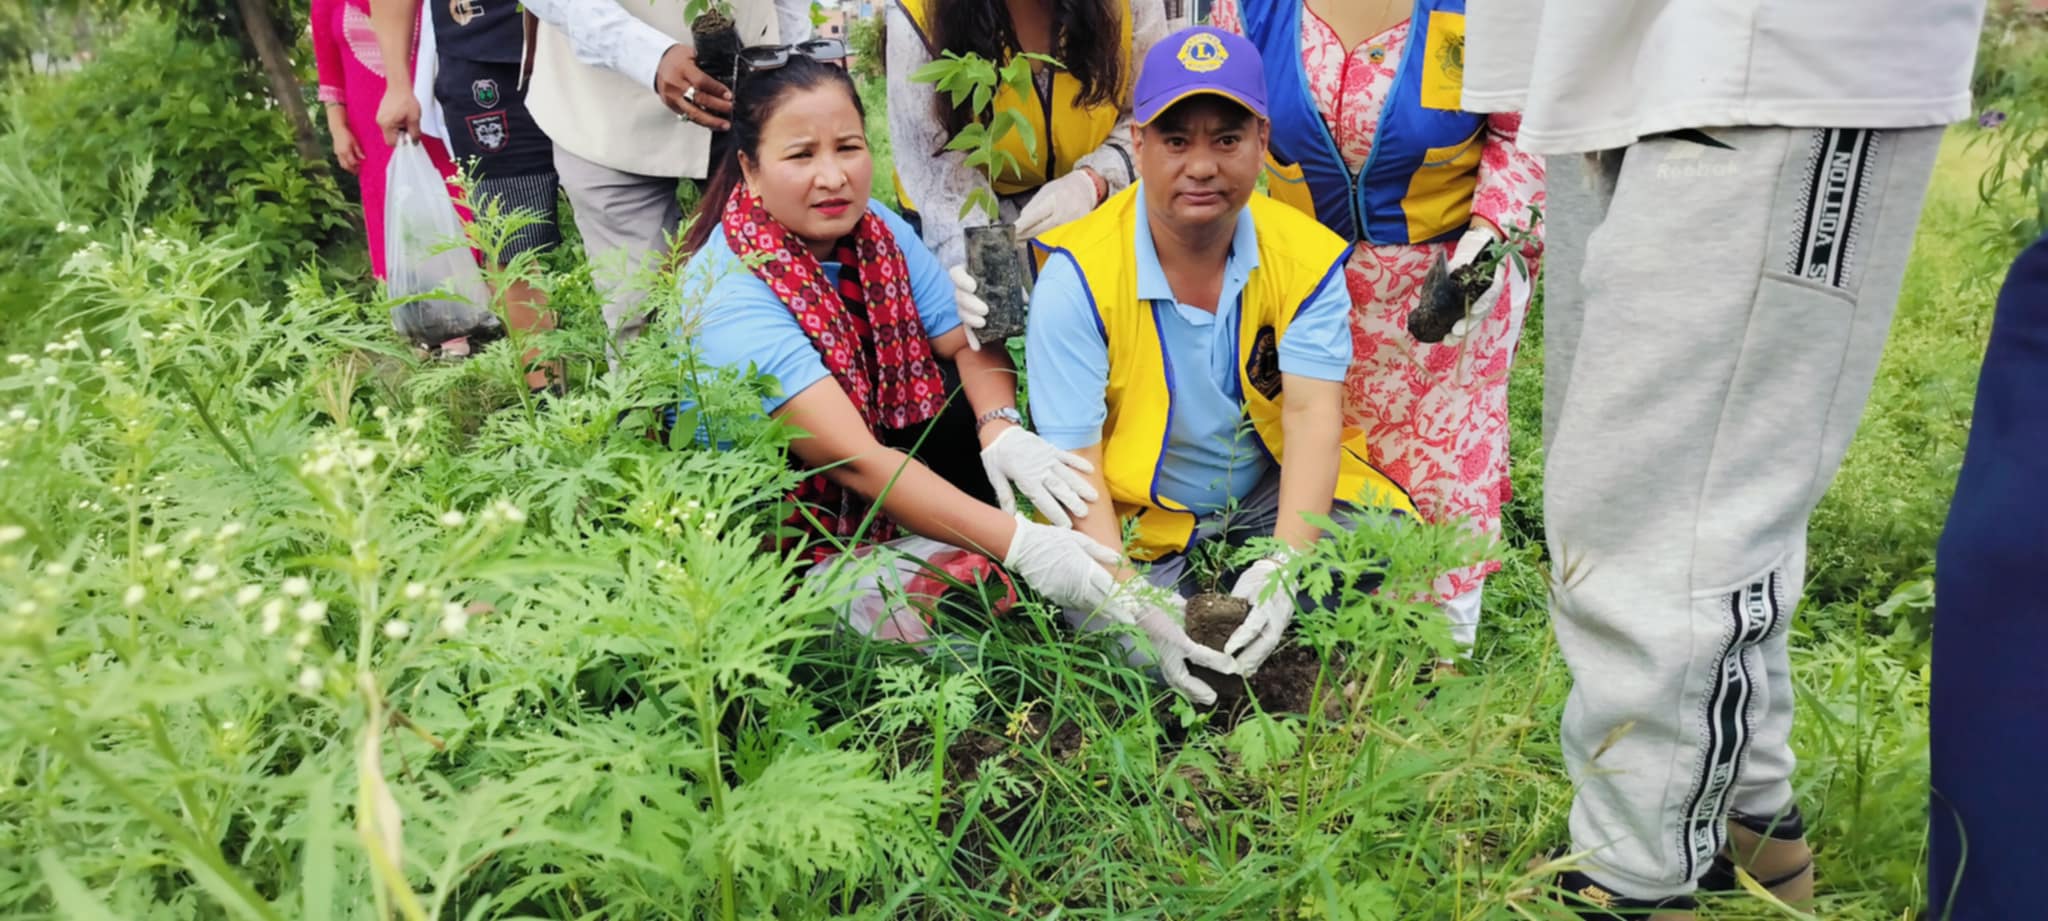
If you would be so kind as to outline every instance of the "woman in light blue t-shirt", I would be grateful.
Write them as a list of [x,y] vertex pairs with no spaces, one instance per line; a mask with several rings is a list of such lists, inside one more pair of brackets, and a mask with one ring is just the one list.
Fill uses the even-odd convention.
[[[681,290],[710,292],[695,309],[692,344],[708,365],[731,368],[756,367],[779,385],[762,410],[806,433],[790,446],[794,461],[816,471],[796,493],[814,514],[805,518],[816,558],[849,543],[888,541],[898,528],[994,558],[1055,603],[1092,610],[1112,602],[1114,553],[1069,528],[1068,512],[1081,513],[1096,496],[1079,474],[1086,465],[1023,428],[1015,407],[1015,369],[1002,350],[971,350],[958,323],[953,283],[901,219],[869,200],[873,169],[859,100],[844,70],[813,60],[803,48],[750,49],[734,104],[732,151],[706,192]],[[966,453],[965,431],[925,430],[943,418],[956,388],[966,397],[988,484],[968,475],[943,478],[920,458],[955,459]],[[1056,524],[1039,524],[1011,513],[1013,485]],[[1002,509],[962,490],[992,484]],[[901,448],[925,437],[915,459]],[[872,504],[884,514],[864,528]]]

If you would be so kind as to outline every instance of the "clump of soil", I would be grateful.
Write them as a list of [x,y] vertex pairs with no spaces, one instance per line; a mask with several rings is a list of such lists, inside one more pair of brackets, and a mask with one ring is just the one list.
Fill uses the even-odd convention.
[[976,338],[984,343],[1001,341],[1024,334],[1028,300],[1029,276],[1015,238],[1013,224],[1000,223],[966,228],[967,270],[977,283],[976,293],[989,307],[986,326],[976,332]]
[[[1234,725],[1248,711],[1254,697],[1267,713],[1310,713],[1321,665],[1314,651],[1298,643],[1284,640],[1249,679],[1221,674],[1191,663],[1190,672],[1217,691],[1215,726],[1224,729]],[[1249,603],[1228,594],[1205,593],[1190,597],[1186,603],[1186,631],[1193,641],[1220,651],[1250,612]],[[1336,719],[1342,716],[1342,697],[1334,687],[1324,687],[1322,711],[1325,718]]]
[[1419,302],[1409,315],[1408,330],[1419,342],[1438,343],[1449,335],[1457,322],[1467,317],[1472,306],[1491,285],[1491,273],[1482,268],[1479,260],[1453,271],[1449,270],[1445,259],[1440,253],[1433,262],[1422,283]]
[[719,4],[713,4],[708,10],[691,21],[690,26],[696,52],[695,64],[705,73],[731,89],[736,81],[740,40],[735,21]]

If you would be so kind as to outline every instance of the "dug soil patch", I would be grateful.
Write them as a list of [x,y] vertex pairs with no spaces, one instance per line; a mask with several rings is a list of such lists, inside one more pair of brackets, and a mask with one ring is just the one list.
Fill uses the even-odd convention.
[[[1217,691],[1214,725],[1227,730],[1248,712],[1253,698],[1269,713],[1310,713],[1321,665],[1314,651],[1287,637],[1249,679],[1223,675],[1199,666],[1190,665],[1190,671]],[[1185,631],[1196,642],[1221,651],[1233,632],[1241,625],[1251,609],[1245,601],[1226,594],[1204,593],[1187,599]],[[1322,714],[1331,720],[1342,717],[1342,696],[1331,687],[1324,688]]]

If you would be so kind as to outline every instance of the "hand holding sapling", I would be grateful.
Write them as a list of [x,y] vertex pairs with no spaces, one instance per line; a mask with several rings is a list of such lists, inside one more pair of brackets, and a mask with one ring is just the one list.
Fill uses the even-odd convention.
[[983,326],[968,321],[969,339],[976,344],[1003,340],[1023,333],[1028,277],[1013,227],[999,222],[999,205],[991,184],[1004,176],[1022,176],[1022,168],[1013,154],[999,146],[1014,132],[1028,155],[1036,157],[1038,139],[1028,121],[1015,110],[992,111],[998,90],[1007,86],[1018,98],[1035,99],[1031,68],[1034,61],[1058,67],[1056,60],[1040,54],[1019,53],[1000,66],[978,55],[948,51],[913,74],[912,80],[931,84],[956,108],[965,108],[972,118],[947,144],[943,150],[963,153],[962,166],[980,172],[988,181],[969,192],[957,217],[964,222],[978,211],[984,224],[966,227],[967,271],[977,282],[977,297],[989,307]]
[[1475,305],[1491,306],[1499,297],[1506,278],[1502,266],[1509,265],[1525,280],[1530,274],[1523,250],[1540,245],[1540,210],[1532,206],[1527,226],[1514,228],[1504,241],[1490,224],[1476,220],[1460,239],[1449,261],[1440,255],[1435,258],[1422,283],[1419,302],[1409,315],[1408,330],[1417,340],[1426,343],[1441,342],[1472,314]]

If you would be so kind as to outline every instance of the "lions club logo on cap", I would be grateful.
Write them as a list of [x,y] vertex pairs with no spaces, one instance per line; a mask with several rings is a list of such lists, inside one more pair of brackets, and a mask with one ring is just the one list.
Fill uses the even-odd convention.
[[1220,39],[1210,33],[1197,33],[1187,38],[1176,57],[1186,70],[1197,73],[1205,73],[1217,70],[1227,61],[1229,54]]

